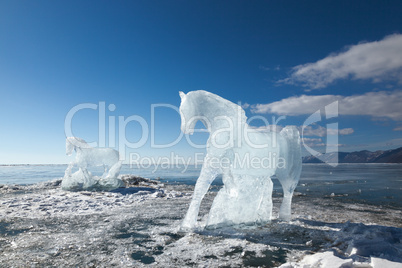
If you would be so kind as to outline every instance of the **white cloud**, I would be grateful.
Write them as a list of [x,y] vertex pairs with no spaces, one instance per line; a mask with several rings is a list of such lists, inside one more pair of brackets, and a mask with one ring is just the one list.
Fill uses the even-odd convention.
[[255,130],[263,132],[280,132],[283,128],[283,127],[279,125],[275,125],[271,124],[273,125],[265,125],[257,127],[255,126],[249,126],[249,128]]
[[310,96],[306,95],[302,95],[297,97],[291,97],[275,102],[268,104],[256,104],[251,106],[251,112],[261,114],[270,113],[282,115],[290,115],[311,114],[328,104],[340,99],[341,96],[332,95]]
[[352,128],[336,129],[326,128],[318,125],[314,125],[317,126],[314,128],[310,125],[303,128],[300,128],[300,132],[302,132],[303,136],[313,136],[324,137],[328,135],[349,135],[355,132]]
[[277,71],[281,70],[281,69],[280,65],[278,65],[272,68],[264,66],[265,65],[259,65],[259,68],[262,70],[266,71],[270,71],[272,70]]
[[[306,127],[301,126],[297,127],[300,133],[303,134],[303,138],[304,142],[322,142],[322,138],[307,138],[312,136],[317,137],[325,137],[328,135],[349,135],[354,133],[354,129],[353,128],[349,128],[337,129],[327,128],[314,124],[313,125],[305,126]],[[249,126],[249,128],[255,130],[263,132],[280,132],[283,128],[282,126],[276,125],[269,125],[267,126],[258,126],[260,127]]]
[[322,142],[322,139],[320,138],[309,138],[303,137],[303,142]]
[[382,40],[378,41],[362,43],[348,47],[344,52],[330,55],[316,62],[299,65],[294,67],[291,74],[288,78],[278,81],[280,83],[285,83],[289,84],[300,85],[314,89],[322,88],[339,79],[345,79],[349,78],[356,79],[372,79],[373,82],[378,82],[390,79],[402,82],[402,34],[395,34],[386,37]]
[[334,144],[318,143],[303,143],[309,147],[345,147],[348,145],[342,144]]
[[321,138],[309,138],[303,137],[302,140],[303,144],[309,147],[343,147],[347,145],[341,144],[328,144],[323,142]]
[[393,129],[393,131],[402,131],[402,125],[400,126],[398,126]]
[[259,65],[259,69],[266,71],[270,71],[272,69],[263,65]]
[[371,92],[360,95],[347,96],[335,95],[326,95],[312,96],[304,95],[283,99],[279,101],[267,104],[257,104],[251,106],[251,112],[260,114],[271,113],[281,115],[300,115],[311,114],[318,110],[335,101],[338,101],[339,105],[339,115],[362,115],[371,116],[375,118],[386,118],[398,121],[402,121],[402,91],[395,91],[391,92],[381,91],[379,92]]
[[250,104],[246,103],[245,103],[240,106],[244,109],[248,109],[250,106]]
[[340,129],[339,132],[340,135],[349,135],[353,133],[354,133],[354,132],[353,128],[343,128],[345,129]]

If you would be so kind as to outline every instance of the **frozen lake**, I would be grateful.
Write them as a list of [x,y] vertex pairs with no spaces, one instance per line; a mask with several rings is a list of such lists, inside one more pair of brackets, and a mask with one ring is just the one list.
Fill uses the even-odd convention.
[[181,168],[160,170],[123,168],[121,174],[134,174],[150,178],[158,178],[159,184],[140,185],[112,192],[67,192],[60,189],[60,180],[67,165],[17,166],[0,166],[0,266],[11,267],[112,267],[140,267],[144,266],[159,267],[277,267],[281,265],[285,268],[314,267],[327,267],[325,263],[341,267],[400,267],[402,260],[402,213],[401,209],[402,165],[366,164],[343,164],[335,168],[324,165],[303,165],[302,177],[293,199],[292,220],[288,223],[276,220],[281,199],[281,191],[276,179],[273,196],[273,219],[271,223],[261,226],[238,226],[209,230],[204,229],[209,209],[221,182],[217,180],[201,204],[198,227],[194,232],[184,233],[178,229],[188,208],[199,169],[192,167],[183,173]]
[[[370,204],[389,205],[402,207],[402,164],[341,164],[336,167],[332,167],[325,164],[304,164],[303,167],[300,181],[296,191],[313,197],[331,196],[331,194],[336,198],[347,201],[358,202],[366,202]],[[0,184],[18,184],[22,185],[31,184],[43,181],[48,181],[57,178],[63,177],[67,165],[19,165],[17,166],[0,166]],[[186,169],[184,166],[167,168],[156,168],[152,166],[146,169],[131,168],[129,165],[123,165],[120,174],[132,174],[153,179],[159,178],[162,182],[170,184],[177,184],[194,185],[198,176],[200,171],[200,167],[190,166]],[[278,181],[274,179],[274,190],[281,191]],[[98,175],[102,174],[102,169],[93,169],[93,173]],[[213,184],[217,186],[222,184],[221,180],[218,177]]]

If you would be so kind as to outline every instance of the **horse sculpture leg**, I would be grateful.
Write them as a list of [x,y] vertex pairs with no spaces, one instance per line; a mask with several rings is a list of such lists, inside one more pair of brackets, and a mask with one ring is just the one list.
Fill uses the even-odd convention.
[[197,220],[200,205],[203,198],[207,192],[211,184],[217,176],[219,172],[215,169],[213,169],[208,165],[207,161],[205,161],[201,171],[200,176],[197,181],[195,187],[191,203],[184,220],[180,228],[187,229],[191,229],[195,227]]
[[259,205],[257,208],[257,214],[259,215],[256,221],[264,223],[272,220],[272,212],[273,206],[272,201],[273,183],[270,177],[266,176],[265,179],[263,186],[262,193],[260,198]]
[[281,144],[282,148],[287,152],[281,154],[285,159],[285,167],[277,169],[277,176],[282,186],[283,191],[284,195],[281,207],[280,208],[279,219],[286,221],[290,221],[291,211],[291,205],[293,193],[299,181],[302,167],[302,162],[300,142],[300,136],[298,130],[294,127],[288,126],[283,129],[280,134],[285,140],[285,142]]
[[104,172],[102,176],[102,178],[105,178],[108,174],[108,166],[104,164],[103,163]]
[[283,195],[283,200],[280,208],[279,217],[280,220],[289,221],[291,214],[291,204],[294,191],[297,185],[300,178],[301,168],[301,156],[299,160],[298,158],[292,160],[291,158],[288,159],[289,164],[288,168],[281,171],[277,173],[277,177],[280,182],[282,186],[284,197]]
[[81,169],[84,175],[87,179],[92,178],[92,176],[91,176],[86,168],[87,167],[81,167]]
[[291,213],[291,205],[294,189],[290,189],[286,187],[283,187],[283,192],[284,194],[282,203],[280,209],[279,215],[279,219],[285,221],[290,221]]
[[74,162],[70,162],[66,170],[65,169],[65,173],[64,177],[71,177],[72,173],[72,169],[74,165]]
[[293,163],[291,157],[288,162],[289,164],[288,168],[280,170],[277,170],[276,175],[278,179],[281,184],[283,191],[283,200],[280,208],[279,217],[280,220],[289,221],[291,214],[291,204],[294,191],[298,183],[300,177],[301,169],[301,158],[294,159]]

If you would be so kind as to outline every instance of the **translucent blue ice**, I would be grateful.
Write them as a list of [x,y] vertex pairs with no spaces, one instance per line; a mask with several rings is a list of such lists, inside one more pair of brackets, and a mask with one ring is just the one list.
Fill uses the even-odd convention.
[[215,198],[208,216],[207,227],[216,227],[228,225],[247,224],[261,224],[269,222],[272,216],[272,196],[273,184],[270,178],[275,175],[282,185],[284,196],[279,215],[282,220],[289,221],[291,214],[291,202],[294,190],[300,178],[302,163],[299,131],[293,126],[284,127],[280,132],[259,131],[247,125],[247,118],[244,111],[240,106],[207,91],[190,91],[187,95],[180,91],[181,101],[180,111],[181,119],[181,129],[183,133],[192,134],[197,121],[201,121],[207,129],[210,134],[207,144],[207,151],[200,175],[197,181],[191,203],[181,227],[185,229],[191,229],[196,227],[200,204],[209,187],[216,177],[221,174],[224,185]]
[[[66,154],[71,155],[75,150],[76,154],[75,161],[71,162],[65,172],[61,185],[63,190],[75,191],[84,190],[113,190],[124,186],[124,182],[118,178],[122,163],[119,159],[119,152],[110,148],[94,148],[90,146],[82,139],[75,137],[67,137],[66,142]],[[95,176],[87,169],[92,166],[104,166],[104,172],[101,177]],[[78,171],[71,173],[74,166],[78,167]]]

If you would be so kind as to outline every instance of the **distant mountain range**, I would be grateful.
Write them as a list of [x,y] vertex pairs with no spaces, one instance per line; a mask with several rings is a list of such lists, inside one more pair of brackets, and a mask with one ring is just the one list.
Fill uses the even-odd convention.
[[336,154],[338,154],[338,163],[402,163],[402,147],[390,150],[382,151],[377,151],[373,152],[365,150],[361,151],[353,152],[343,152],[324,154],[320,155],[320,159],[314,156],[307,156],[303,157],[303,163],[322,163],[326,162],[328,163],[332,163],[336,162]]

